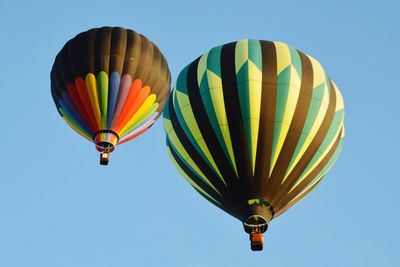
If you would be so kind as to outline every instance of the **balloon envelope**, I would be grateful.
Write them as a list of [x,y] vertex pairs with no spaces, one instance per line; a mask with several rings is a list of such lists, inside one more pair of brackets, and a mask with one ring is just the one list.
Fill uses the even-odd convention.
[[155,45],[144,36],[131,30],[117,27],[105,27],[91,29],[80,34],[68,41],[56,57],[51,73],[51,90],[53,99],[60,114],[73,129],[88,140],[94,142],[98,150],[102,152],[111,152],[116,145],[131,140],[148,129],[160,115],[170,88],[170,73],[167,62],[156,45]]
[[164,111],[164,123],[167,136],[168,151],[175,166],[191,185],[203,196],[212,203],[243,222],[246,232],[264,232],[271,220],[281,214],[301,199],[320,182],[337,158],[342,146],[344,131],[343,121],[344,115],[344,106],[342,97],[337,87],[328,77],[318,61],[284,43],[255,40],[243,40],[215,47],[198,58],[182,70]]

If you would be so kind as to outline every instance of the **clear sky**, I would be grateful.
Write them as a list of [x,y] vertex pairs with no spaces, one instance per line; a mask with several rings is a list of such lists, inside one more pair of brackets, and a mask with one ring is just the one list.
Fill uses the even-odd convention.
[[[0,74],[2,151],[0,155],[0,267],[80,267],[185,266],[193,267],[240,266],[400,266],[399,163],[399,118],[400,6],[398,1],[232,1],[176,1],[88,1],[80,0],[58,1],[0,0]],[[346,135],[342,154],[323,182],[306,198],[286,213],[272,222],[266,235],[264,252],[250,252],[248,237],[243,231],[241,223],[213,206],[195,192],[173,167],[166,153],[164,132],[161,119],[147,134],[117,148],[108,167],[99,166],[95,146],[73,132],[59,116],[51,98],[49,73],[56,55],[65,42],[81,31],[105,25],[131,28],[145,35],[158,45],[168,60],[174,82],[181,68],[215,45],[245,38],[273,40],[286,42],[318,59],[341,90],[345,101],[346,113],[345,117]]]

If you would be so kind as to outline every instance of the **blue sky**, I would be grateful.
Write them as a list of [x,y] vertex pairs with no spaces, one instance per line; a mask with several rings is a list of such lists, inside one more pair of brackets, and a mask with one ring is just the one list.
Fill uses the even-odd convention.
[[[226,266],[394,266],[400,262],[399,173],[399,91],[400,33],[399,4],[395,1],[172,1],[15,1],[0,0],[0,72],[2,151],[0,155],[0,267],[34,267],[183,266],[199,267]],[[346,112],[345,118],[346,136],[342,154],[323,182],[304,200],[270,224],[263,253],[252,253],[240,222],[219,210],[203,199],[177,173],[170,162],[164,144],[165,138],[161,120],[146,134],[117,148],[108,167],[98,166],[98,155],[93,145],[74,133],[58,115],[51,97],[49,74],[54,58],[65,42],[81,31],[105,25],[131,28],[145,35],[158,45],[168,60],[174,81],[182,68],[202,53],[216,45],[245,38],[273,40],[286,42],[318,59],[341,90],[345,100]]]

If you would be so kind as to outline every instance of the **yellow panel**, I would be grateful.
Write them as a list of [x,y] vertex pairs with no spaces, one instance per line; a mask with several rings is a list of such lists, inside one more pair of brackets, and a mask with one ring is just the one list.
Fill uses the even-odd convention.
[[270,176],[272,172],[277,160],[278,156],[280,153],[285,139],[287,135],[289,129],[289,125],[290,125],[293,118],[294,112],[297,105],[298,97],[299,99],[300,90],[298,87],[290,85],[286,104],[284,114],[283,120],[283,124],[279,135],[277,144],[275,152],[272,156],[272,162],[270,172]]
[[237,173],[235,158],[233,151],[230,131],[229,130],[228,121],[226,115],[224,97],[223,93],[222,88],[214,88],[210,90],[210,97],[211,97],[214,108],[218,123],[217,128],[218,126],[220,130],[226,147],[229,155],[230,160],[233,164],[233,168],[234,168],[236,173],[236,177],[238,176]]
[[227,148],[230,159],[233,164],[234,170],[238,177],[236,164],[233,152],[232,144],[227,119],[225,106],[223,92],[221,79],[211,71],[207,71],[207,75],[208,81],[210,88],[210,96],[216,116],[225,144]]
[[254,175],[255,168],[256,158],[258,139],[259,123],[261,106],[262,84],[262,73],[250,60],[249,63],[249,88],[250,110],[250,115],[251,119],[250,123],[251,139],[252,153],[251,157],[253,173]]
[[345,134],[345,128],[343,124],[341,128],[342,130],[341,138],[344,138]]
[[148,109],[146,111],[141,117],[138,117],[136,121],[133,121],[133,124],[128,126],[126,132],[123,132],[120,136],[121,139],[135,130],[135,128],[148,119],[154,114],[159,106],[159,103],[153,103],[151,107]]
[[[222,137],[224,140],[225,145],[228,151],[229,156],[230,160],[233,164],[233,168],[235,169],[236,176],[238,176],[237,173],[235,158],[232,146],[231,135],[229,131],[228,120],[226,116],[224,97],[224,93],[223,92],[222,87],[215,87],[210,89],[210,95],[217,119],[218,123],[217,127],[221,130]],[[209,71],[206,73],[210,76],[217,76],[213,73]],[[210,84],[210,79],[209,82]]]
[[335,83],[332,80],[333,88],[330,89],[332,90],[334,89],[336,93],[336,107],[335,112],[339,110],[344,109],[344,103],[343,98],[341,93],[338,89]]
[[222,125],[226,125],[228,124],[225,107],[222,88],[212,88],[214,89],[210,89],[210,97],[212,101],[216,116],[219,124]]
[[304,154],[306,150],[307,150],[318,131],[322,123],[328,109],[329,101],[329,95],[327,89],[327,84],[325,84],[324,88],[324,92],[322,102],[319,110],[313,125],[311,128],[309,133],[307,133],[307,137],[303,145],[293,163],[290,168],[287,172],[285,177],[283,181],[285,181],[287,177],[288,177],[290,173]]
[[179,107],[180,107],[183,118],[190,132],[204,154],[222,181],[224,181],[220,172],[217,166],[216,165],[214,160],[206,144],[203,142],[198,143],[198,140],[202,140],[204,139],[199,129],[195,118],[191,107],[189,104],[182,106],[182,102],[181,104],[180,101],[183,101],[183,103],[189,103],[189,101],[188,96],[182,93],[177,92],[177,97],[179,94],[180,98],[177,98]]
[[[202,78],[204,75],[207,69],[207,62],[208,54],[205,54],[201,56],[197,67],[197,75],[198,85],[200,89],[201,90],[200,86]],[[202,95],[202,92],[201,93]]]
[[172,130],[173,132],[173,127],[170,119],[168,119],[164,117],[163,124],[164,122],[164,127],[167,135],[169,135]]
[[[250,81],[254,81],[260,83],[262,83],[262,71],[260,71],[256,65],[251,61],[248,62],[249,71],[248,76]],[[261,97],[261,84],[260,84],[258,89]]]
[[248,61],[248,40],[246,39],[247,40],[242,40],[237,42],[236,44],[235,51],[235,65],[236,73],[238,73],[245,62]]
[[150,109],[156,99],[156,95],[154,94],[150,94],[152,95],[149,95],[136,112],[129,120],[121,130],[120,129],[121,136],[134,124],[135,124],[137,120],[141,118],[144,113],[149,109]]
[[[199,139],[203,139],[202,135],[196,121],[190,105],[183,106],[185,107],[180,108],[182,115],[184,121],[188,127],[189,130],[195,140]],[[206,114],[200,114],[203,116]]]
[[[318,154],[318,160],[315,161],[315,162],[303,176],[302,174],[302,178],[297,181],[295,185],[292,189],[308,176],[318,165],[323,159],[333,146],[340,132],[341,127],[339,127],[333,138],[331,142],[324,151],[323,153],[318,149],[319,150],[315,153]],[[342,117],[341,124],[343,123],[343,118],[345,117]]]
[[[204,174],[198,167],[195,162],[191,159],[190,155],[187,152],[184,147],[181,143],[174,130],[169,132],[168,137],[170,139],[171,143],[174,147],[177,152],[178,153],[183,157],[188,164],[196,173],[200,175],[203,180],[215,191],[219,194],[220,194],[218,191],[207,178]],[[168,120],[164,122],[171,125],[171,122],[172,121]]]
[[190,166],[194,166],[197,173],[200,174],[200,175],[206,183],[207,184],[215,191],[219,194],[221,195],[220,193],[207,178],[200,170],[190,156],[188,155],[189,156],[185,157],[185,160]]
[[291,58],[290,51],[287,44],[279,42],[274,42],[276,50],[277,58],[277,73],[278,75],[286,68],[291,64]]
[[313,70],[313,87],[314,89],[319,85],[322,83],[326,82],[326,76],[324,71],[322,67],[319,62],[312,57],[308,56],[311,62]]
[[296,87],[299,88],[301,87],[301,78],[294,67],[293,68],[293,64],[290,68],[291,69],[290,72],[291,70],[290,79],[290,83],[291,85]]
[[102,123],[101,122],[101,115],[100,108],[98,100],[98,94],[96,77],[91,73],[87,73],[85,80],[86,86],[88,90],[88,93],[90,100],[94,113],[98,127],[101,128]]
[[222,91],[222,81],[220,77],[213,72],[209,70],[207,70],[207,74],[208,84],[210,89],[217,88],[221,88]]
[[[315,179],[302,190],[294,200],[305,193],[307,193],[306,191],[317,184],[327,173],[333,165],[333,164],[323,172],[317,175],[319,176]],[[296,184],[289,192],[290,194],[297,184],[296,182]]]
[[171,100],[172,102],[172,98],[173,100],[175,95],[177,100],[178,101],[173,101],[174,106],[176,107],[176,103],[178,105],[180,109],[184,108],[186,106],[190,105],[190,102],[188,96],[180,91],[176,90],[173,90],[173,95]]

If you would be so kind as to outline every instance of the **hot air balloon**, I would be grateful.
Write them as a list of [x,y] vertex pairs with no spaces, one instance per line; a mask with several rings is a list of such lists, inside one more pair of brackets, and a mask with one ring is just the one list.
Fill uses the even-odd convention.
[[169,154],[176,168],[187,181],[206,199],[229,214],[242,221],[245,230],[250,236],[252,250],[263,250],[263,234],[267,229],[270,221],[283,213],[310,192],[323,178],[336,160],[341,150],[344,134],[344,105],[342,97],[336,85],[327,75],[317,60],[284,43],[259,40],[242,40],[215,47],[199,57],[181,71],[164,110],[164,124],[167,135],[166,141]]
[[114,150],[116,145],[129,141],[141,134],[151,127],[161,113],[170,89],[170,73],[167,62],[157,46],[144,36],[134,31],[117,27],[104,27],[91,29],[81,33],[67,42],[56,57],[51,72],[51,93],[59,113],[71,128],[90,141],[95,143],[97,149],[100,153],[100,164],[108,165],[109,153]]

